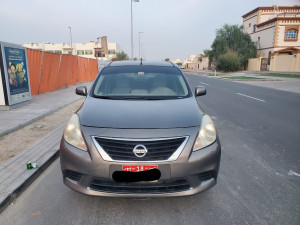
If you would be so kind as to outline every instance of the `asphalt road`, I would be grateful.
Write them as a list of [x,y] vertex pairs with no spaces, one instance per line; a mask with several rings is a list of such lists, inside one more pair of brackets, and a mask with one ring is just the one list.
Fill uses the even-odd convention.
[[300,133],[300,94],[259,87],[195,75],[187,75],[193,88],[197,85],[204,85],[207,89],[207,95],[197,98],[205,111],[213,117],[218,130],[222,146],[222,157],[218,183],[214,188],[195,196],[176,198],[170,198],[143,200],[91,197],[77,193],[64,186],[62,179],[58,160],[24,192],[21,196],[0,215],[0,224],[9,225],[26,224],[75,224],[199,224],[247,224],[270,224],[287,225],[300,224],[300,149],[299,145]]

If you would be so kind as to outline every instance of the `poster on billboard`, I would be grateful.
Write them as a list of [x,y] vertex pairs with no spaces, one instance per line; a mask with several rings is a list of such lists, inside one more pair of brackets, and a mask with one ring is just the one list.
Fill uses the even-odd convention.
[[5,105],[12,105],[26,101],[31,100],[31,95],[29,77],[26,48],[19,45],[2,42],[0,42],[1,51],[0,52],[0,62],[4,96],[5,96]]

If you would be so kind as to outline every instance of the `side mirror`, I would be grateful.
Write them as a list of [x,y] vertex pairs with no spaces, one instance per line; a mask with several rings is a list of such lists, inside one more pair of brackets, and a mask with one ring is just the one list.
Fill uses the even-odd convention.
[[195,94],[196,98],[198,96],[206,95],[206,88],[203,86],[197,86],[195,89]]
[[76,91],[75,91],[77,95],[87,96],[87,90],[86,86],[78,86],[77,88],[76,86]]

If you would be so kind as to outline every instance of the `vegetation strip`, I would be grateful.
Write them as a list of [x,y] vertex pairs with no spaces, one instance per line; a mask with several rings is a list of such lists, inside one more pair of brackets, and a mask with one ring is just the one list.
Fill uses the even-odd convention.
[[229,77],[223,77],[227,79],[240,80],[264,80],[264,78],[253,77],[241,76],[233,76]]
[[297,74],[288,74],[272,73],[267,73],[265,74],[257,74],[257,76],[265,76],[276,77],[291,78],[296,78],[300,79],[300,73],[299,75]]

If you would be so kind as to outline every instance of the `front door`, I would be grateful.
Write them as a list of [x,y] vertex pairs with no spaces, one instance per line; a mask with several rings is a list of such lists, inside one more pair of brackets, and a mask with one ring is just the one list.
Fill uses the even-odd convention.
[[261,60],[261,64],[260,71],[268,71],[268,58],[262,58]]

